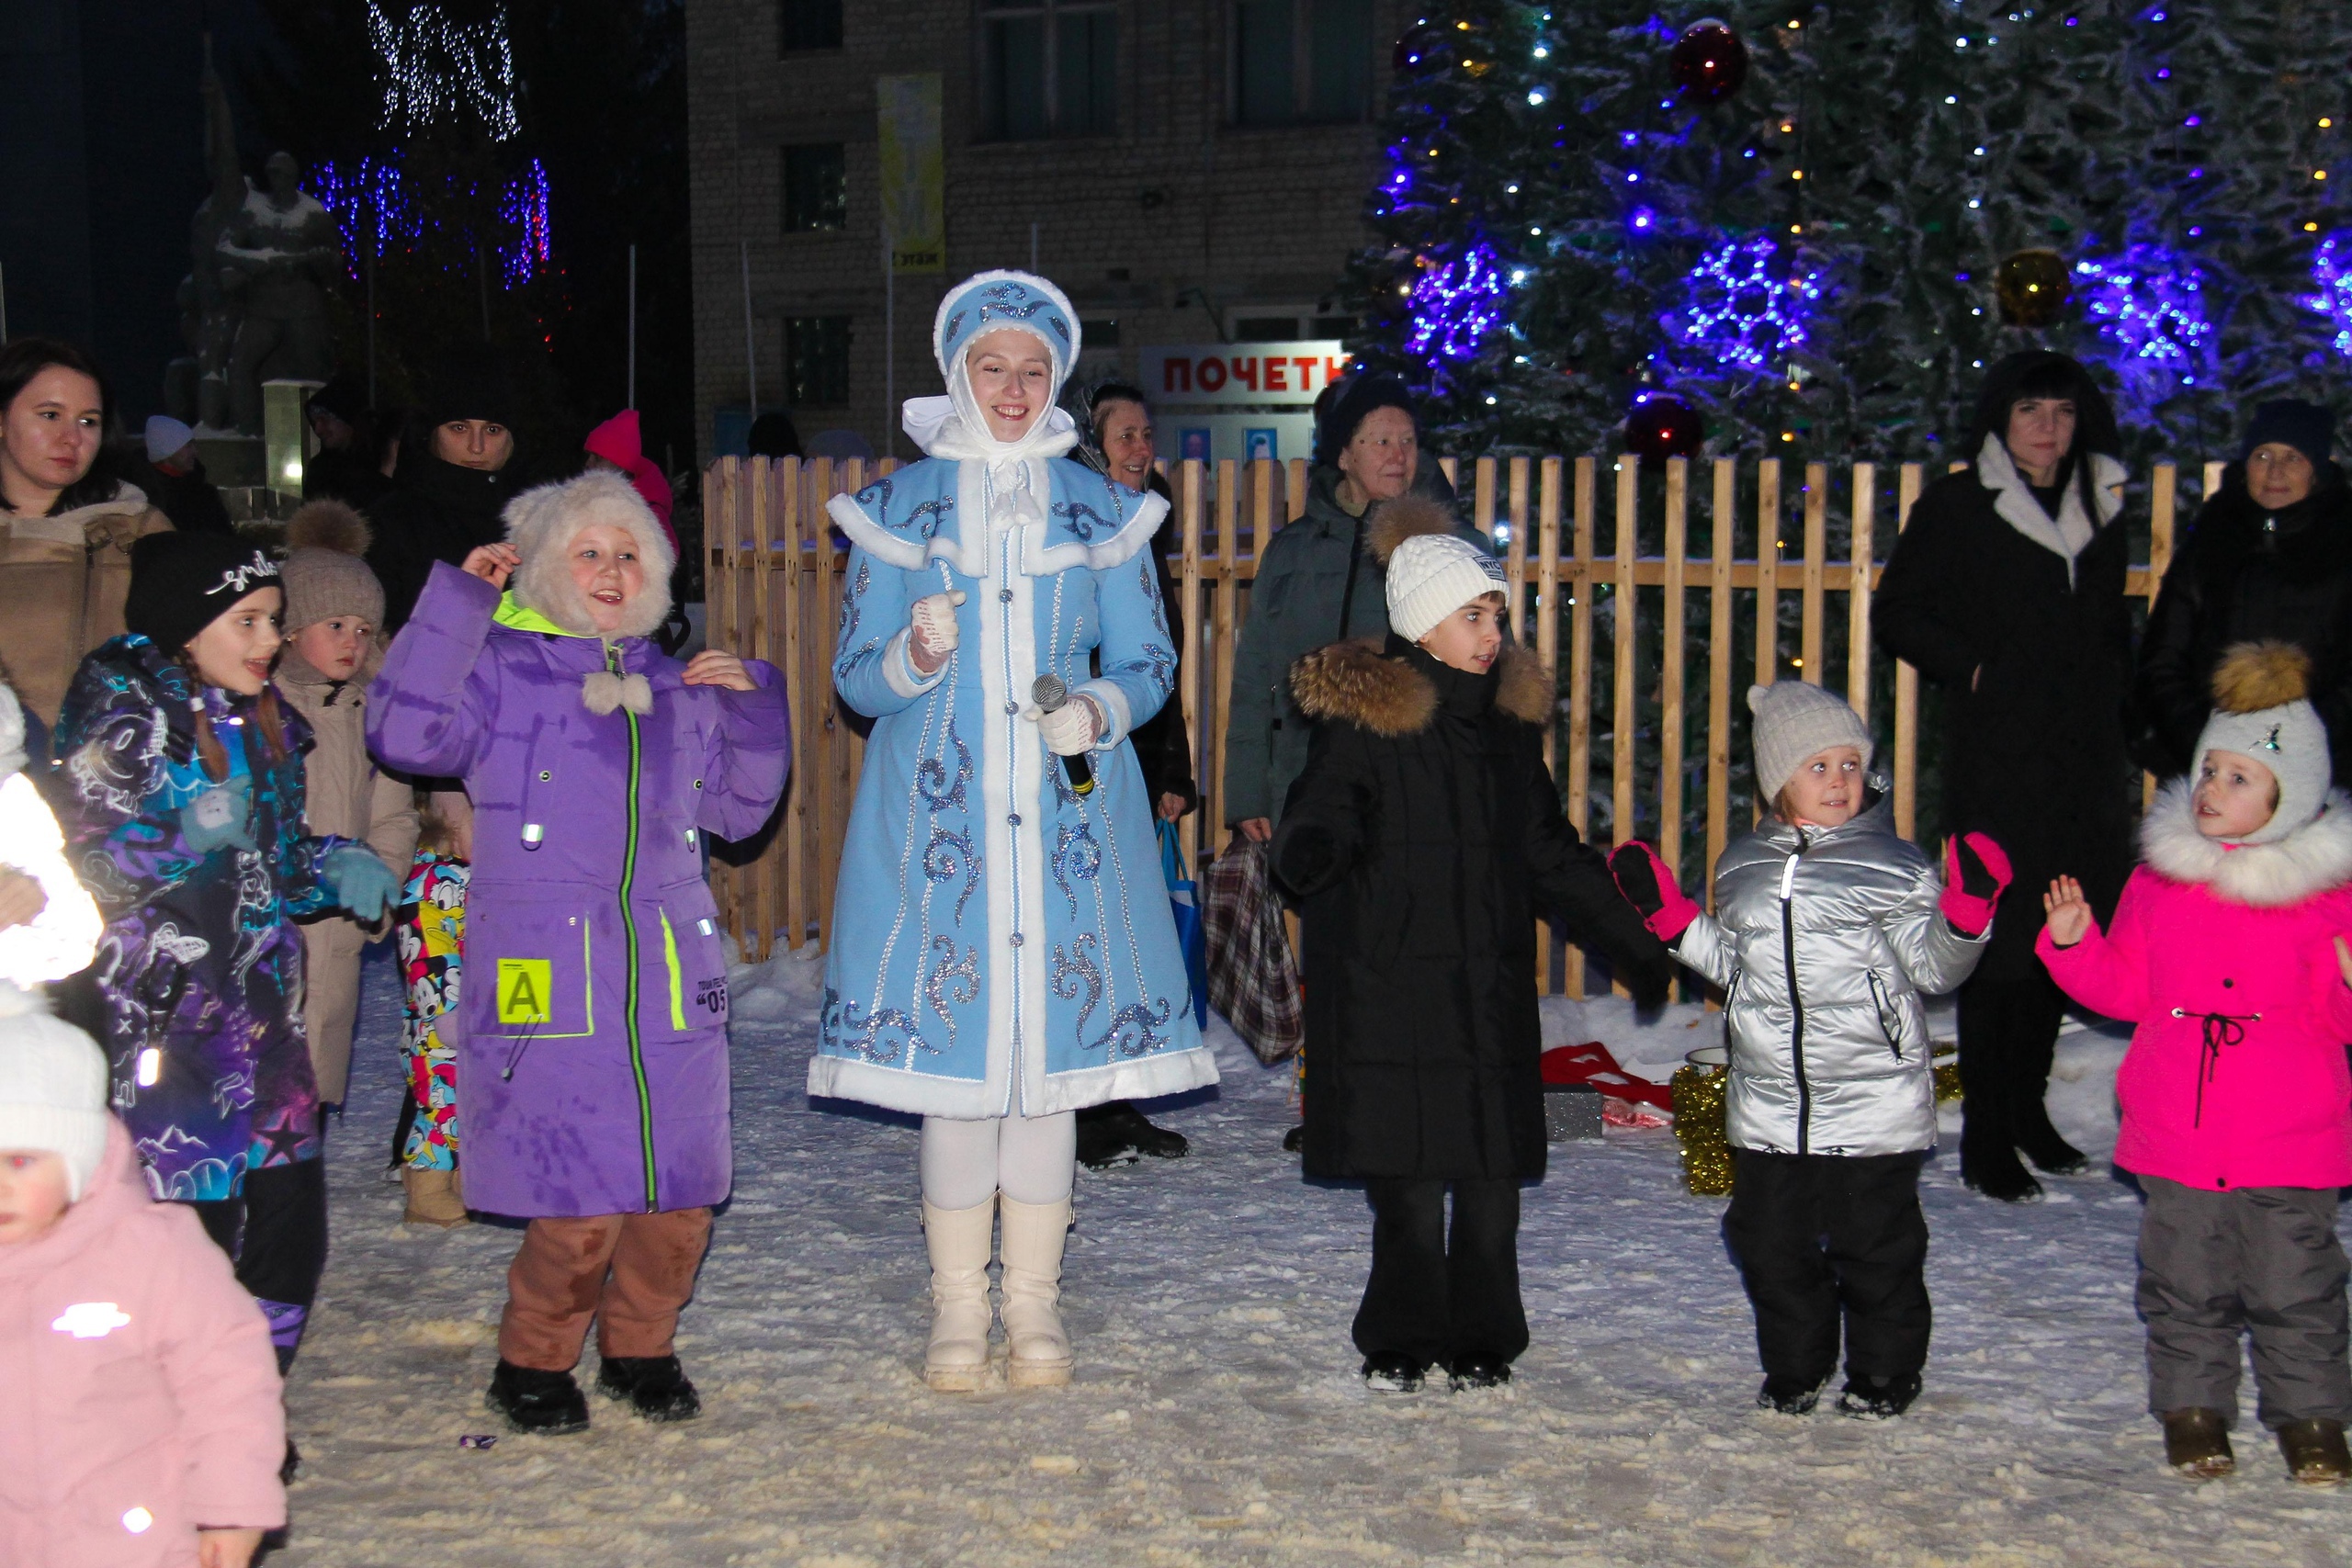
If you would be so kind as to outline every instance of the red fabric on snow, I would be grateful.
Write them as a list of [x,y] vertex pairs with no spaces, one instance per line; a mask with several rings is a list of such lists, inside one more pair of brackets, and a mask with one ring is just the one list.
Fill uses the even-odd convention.
[[1589,1084],[1601,1092],[1625,1100],[1644,1102],[1671,1111],[1672,1102],[1670,1089],[1626,1073],[1601,1043],[1590,1042],[1577,1045],[1555,1047],[1543,1053],[1540,1059],[1541,1080],[1547,1085]]

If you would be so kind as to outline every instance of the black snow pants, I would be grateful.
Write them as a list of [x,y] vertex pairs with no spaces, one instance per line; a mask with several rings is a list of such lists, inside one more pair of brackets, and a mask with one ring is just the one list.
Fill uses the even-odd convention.
[[1848,1375],[1892,1380],[1917,1374],[1925,1367],[1932,1312],[1923,1275],[1929,1235],[1918,1200],[1917,1180],[1926,1152],[1862,1156],[1779,1154],[1734,1149],[1735,1188],[1724,1228],[1755,1313],[1760,1358],[1768,1379],[1816,1385],[1826,1381],[1838,1365],[1842,1318]]

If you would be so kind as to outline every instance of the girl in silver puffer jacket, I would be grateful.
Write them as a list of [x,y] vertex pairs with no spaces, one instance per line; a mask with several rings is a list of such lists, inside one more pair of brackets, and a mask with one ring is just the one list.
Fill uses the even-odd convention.
[[1871,738],[1854,710],[1824,688],[1792,682],[1751,688],[1758,783],[1773,802],[1772,814],[1724,852],[1716,867],[1714,916],[1701,912],[1646,845],[1629,841],[1611,857],[1621,887],[1683,964],[1724,990],[1731,1062],[1725,1105],[1736,1180],[1725,1227],[1755,1312],[1766,1379],[1758,1404],[1790,1415],[1810,1412],[1838,1360],[1842,1314],[1848,1378],[1838,1408],[1860,1417],[1898,1416],[1918,1393],[1931,1323],[1923,1269],[1928,1235],[1917,1198],[1917,1174],[1937,1131],[1924,996],[1955,989],[1977,964],[2008,868],[1999,847],[1976,833],[1949,845],[1943,879],[1918,848],[1894,834],[1889,800],[1867,790]]

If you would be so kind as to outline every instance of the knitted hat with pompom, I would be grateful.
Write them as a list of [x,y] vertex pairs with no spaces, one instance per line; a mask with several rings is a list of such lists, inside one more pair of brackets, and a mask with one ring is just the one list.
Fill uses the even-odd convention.
[[2256,844],[2278,841],[2319,817],[2333,782],[2329,739],[2324,722],[2308,698],[2312,660],[2301,648],[2281,641],[2237,644],[2224,654],[2211,680],[2216,706],[2197,742],[2192,768],[2201,770],[2210,752],[2219,750],[2251,758],[2274,774],[2279,796],[2269,821],[2237,842]]

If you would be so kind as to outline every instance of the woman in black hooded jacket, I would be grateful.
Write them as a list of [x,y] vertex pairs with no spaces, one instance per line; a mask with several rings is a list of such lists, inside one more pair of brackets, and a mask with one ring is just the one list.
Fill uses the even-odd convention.
[[2043,350],[2003,358],[1988,370],[1969,448],[1973,468],[1939,479],[1919,498],[1889,562],[1871,608],[1878,642],[1944,689],[1944,831],[1988,833],[2008,852],[2016,873],[1982,962],[1959,992],[1960,1068],[1964,1093],[1961,1170],[1970,1187],[2008,1201],[2038,1197],[2041,1188],[2018,1156],[2052,1174],[2080,1171],[2086,1162],[2051,1124],[2043,1099],[2065,1000],[2035,955],[2037,892],[2061,873],[2079,879],[2105,920],[2133,863],[2131,775],[2122,716],[2132,662],[2119,434],[2109,400],[2078,362]]
[[459,567],[475,547],[504,541],[503,508],[519,491],[513,395],[504,374],[486,354],[451,360],[435,378],[422,417],[403,439],[391,487],[368,508],[374,538],[366,559],[385,588],[387,637],[404,626],[435,560]]
[[2352,488],[2331,457],[2333,414],[2324,406],[2281,400],[2257,407],[2240,456],[2178,546],[2143,634],[2134,690],[2134,739],[2140,762],[2160,777],[2180,776],[2194,764],[2193,750],[2212,705],[2211,676],[2224,651],[2237,643],[2276,639],[2296,645],[2312,658],[2311,697],[2329,733],[2336,777],[2352,779]]

